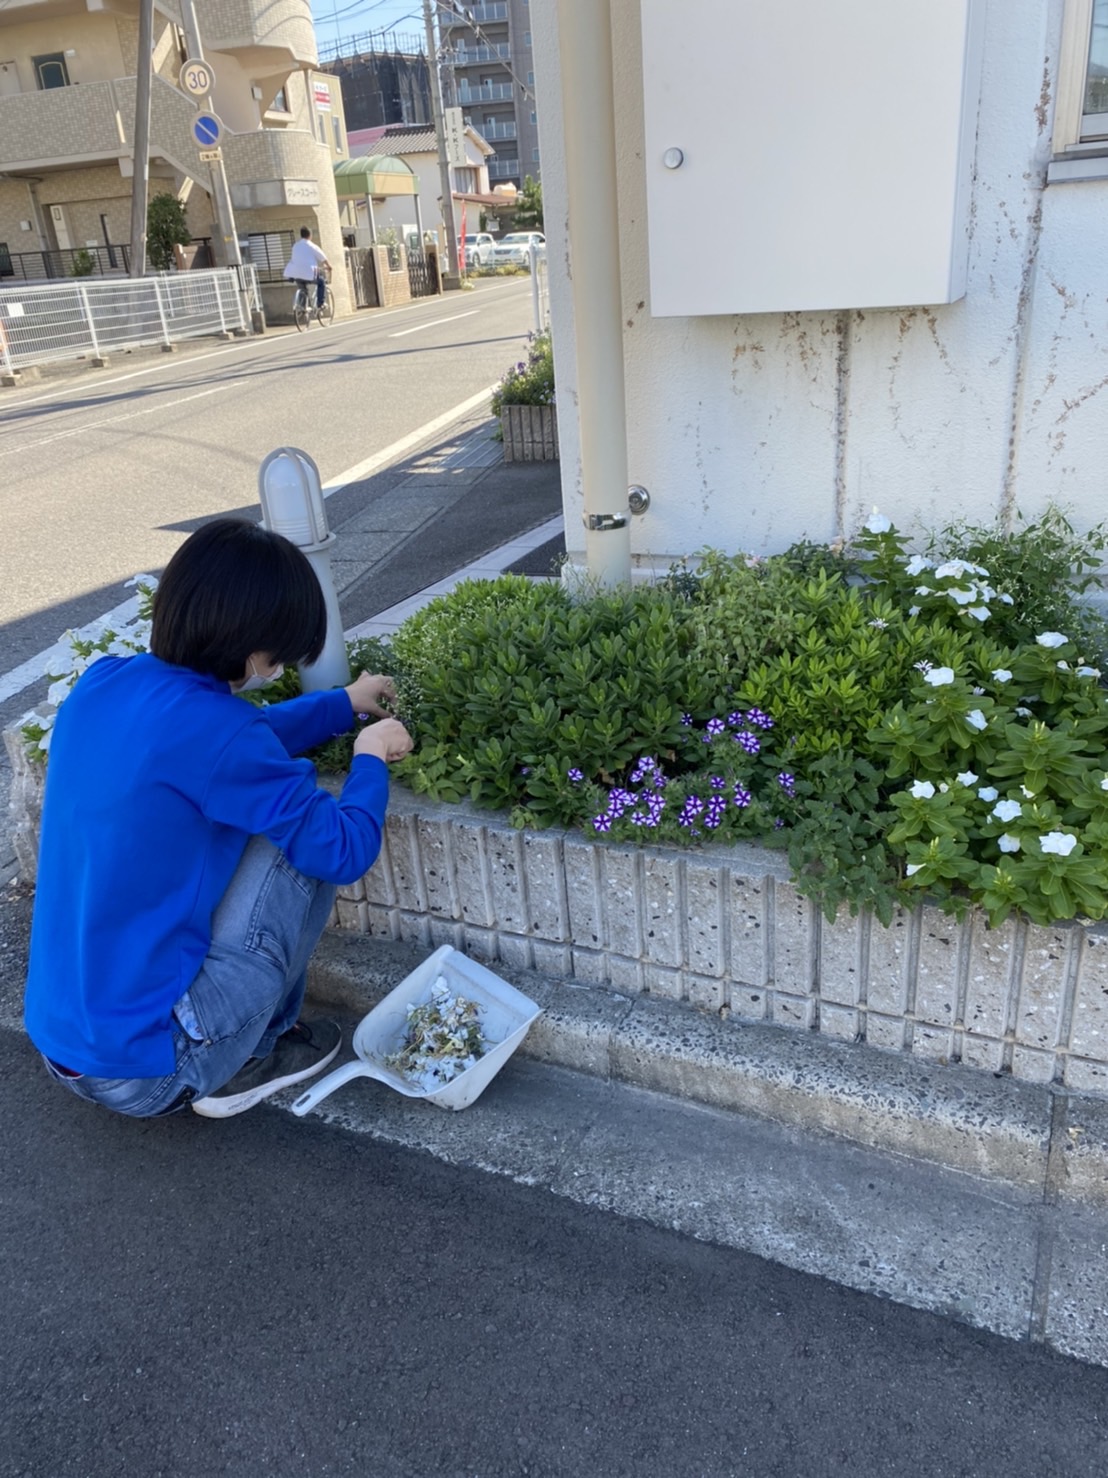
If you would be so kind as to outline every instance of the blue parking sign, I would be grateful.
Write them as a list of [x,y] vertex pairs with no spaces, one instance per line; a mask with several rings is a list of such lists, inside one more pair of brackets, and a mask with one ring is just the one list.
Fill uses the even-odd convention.
[[204,148],[209,148],[217,144],[222,132],[222,124],[215,114],[207,112],[201,112],[194,119],[192,125],[193,136],[198,145]]

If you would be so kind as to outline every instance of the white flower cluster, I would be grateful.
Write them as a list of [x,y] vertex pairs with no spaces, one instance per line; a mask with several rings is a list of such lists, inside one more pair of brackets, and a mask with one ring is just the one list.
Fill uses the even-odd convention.
[[452,993],[445,978],[440,975],[431,987],[430,997],[426,1002],[408,1004],[407,1013],[407,1029],[404,1042],[399,1050],[385,1058],[385,1063],[429,1092],[447,1084],[476,1063],[488,1048],[480,1028],[480,1012],[477,1003]]
[[[987,785],[976,788],[977,799],[992,807],[988,818],[1006,825],[1023,816],[1023,804],[1014,798],[1001,799],[996,787]],[[1050,831],[1036,838],[1042,854],[1068,857],[1080,839],[1072,833],[1060,831]],[[946,793],[950,786],[941,782],[937,788],[932,781],[916,780],[908,789],[908,793],[916,800],[930,800],[938,793]],[[1021,850],[1021,838],[1005,831],[997,839],[999,851],[1013,855]],[[956,784],[972,790],[980,779],[972,770],[956,774]],[[919,871],[924,864],[908,864],[905,870],[909,878]],[[1025,800],[1034,800],[1034,792],[1021,784],[1020,790]],[[1108,791],[1108,775],[1100,781],[1101,789]]]
[[133,603],[134,608],[123,617],[110,623],[105,619],[94,621],[76,631],[68,630],[59,641],[58,648],[68,643],[68,649],[52,652],[43,674],[51,680],[47,693],[48,710],[42,712],[31,710],[22,717],[21,724],[30,744],[44,754],[48,753],[57,710],[68,696],[78,678],[93,664],[105,656],[129,657],[149,650],[151,622],[144,612],[158,584],[156,577],[141,573],[125,582],[126,586],[137,587],[140,593]]

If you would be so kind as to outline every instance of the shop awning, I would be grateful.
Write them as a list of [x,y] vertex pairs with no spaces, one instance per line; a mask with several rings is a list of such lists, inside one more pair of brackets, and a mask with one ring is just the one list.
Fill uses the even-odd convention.
[[339,200],[364,198],[368,196],[403,196],[414,197],[418,192],[419,185],[418,178],[406,162],[394,156],[384,155],[371,155],[340,161],[333,166],[337,196]]

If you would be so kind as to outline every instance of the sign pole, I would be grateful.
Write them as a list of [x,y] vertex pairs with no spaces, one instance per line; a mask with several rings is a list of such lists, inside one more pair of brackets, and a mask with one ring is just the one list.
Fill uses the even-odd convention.
[[[244,325],[253,324],[253,307],[246,285],[242,256],[234,216],[233,206],[221,150],[218,159],[209,166],[210,192],[227,263],[235,271],[242,308]],[[181,22],[190,59],[203,64],[204,58],[194,0],[180,0]],[[208,108],[212,108],[213,98],[209,95],[199,100]],[[209,87],[214,81],[214,75],[208,67]]]
[[440,177],[442,216],[446,231],[448,262],[442,280],[444,288],[456,288],[460,286],[461,265],[459,261],[449,158],[447,149],[441,93],[441,84],[433,13],[431,0],[425,0],[423,4],[432,108],[436,137]]

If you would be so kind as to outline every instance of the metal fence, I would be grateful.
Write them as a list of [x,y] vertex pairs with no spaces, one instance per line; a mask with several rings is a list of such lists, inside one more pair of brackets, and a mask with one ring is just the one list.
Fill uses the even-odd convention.
[[[163,274],[148,277],[21,284],[0,287],[0,367],[9,372],[20,367],[88,356],[103,357],[113,350],[162,343],[230,331],[248,331],[251,325],[235,273],[231,269]],[[252,303],[260,301],[253,269],[245,268],[247,295]]]

